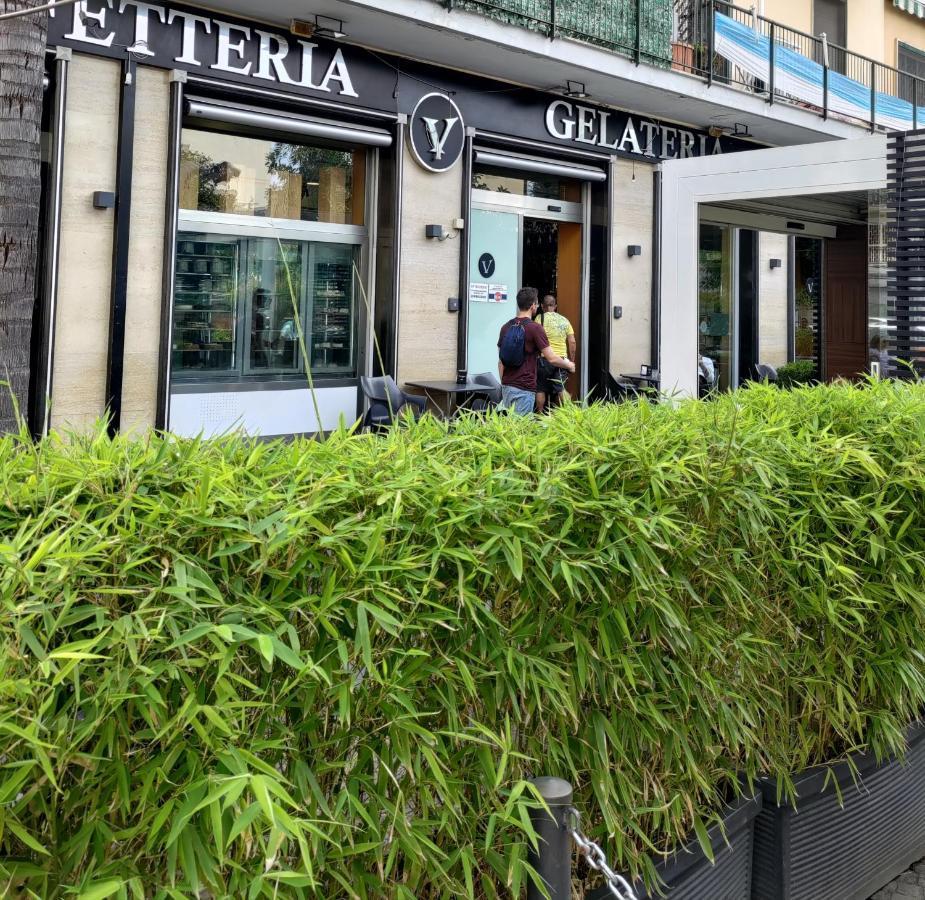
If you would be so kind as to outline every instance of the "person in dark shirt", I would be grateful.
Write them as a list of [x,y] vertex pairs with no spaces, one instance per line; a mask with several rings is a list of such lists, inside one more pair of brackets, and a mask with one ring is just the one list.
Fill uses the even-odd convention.
[[534,288],[524,287],[517,294],[518,315],[502,327],[498,342],[500,348],[509,329],[521,326],[525,331],[523,363],[517,368],[509,368],[499,361],[499,372],[502,384],[502,408],[510,409],[518,415],[530,415],[534,411],[537,386],[537,360],[540,355],[552,365],[570,372],[576,371],[574,363],[557,355],[551,348],[543,327],[532,320],[539,304],[538,291]]

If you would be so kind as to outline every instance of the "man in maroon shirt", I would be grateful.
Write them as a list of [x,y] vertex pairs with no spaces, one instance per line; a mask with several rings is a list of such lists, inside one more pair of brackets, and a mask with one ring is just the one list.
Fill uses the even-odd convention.
[[502,408],[507,408],[520,415],[530,415],[534,411],[537,386],[537,359],[540,355],[552,365],[572,373],[576,370],[574,363],[558,356],[550,347],[548,339],[542,326],[532,320],[539,304],[538,291],[534,288],[524,287],[517,294],[518,316],[504,325],[501,330],[498,343],[500,349],[510,328],[524,328],[524,346],[523,363],[515,368],[509,367],[499,360],[499,369],[502,385]]

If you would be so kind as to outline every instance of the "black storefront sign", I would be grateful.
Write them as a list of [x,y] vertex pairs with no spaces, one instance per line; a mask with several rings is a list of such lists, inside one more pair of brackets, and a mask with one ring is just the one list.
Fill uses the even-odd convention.
[[[322,38],[300,39],[283,30],[187,6],[126,0],[87,0],[50,12],[48,43],[123,60],[129,51],[140,64],[182,70],[212,78],[332,101],[348,113],[351,108],[411,116],[421,99],[434,94],[435,114],[424,105],[411,123],[412,142],[422,148],[421,158],[436,172],[463,136],[462,120],[481,131],[575,149],[593,149],[627,157],[652,160],[693,157],[755,148],[760,145],[726,136],[712,137],[705,131],[562,98],[484,78],[421,64]],[[447,145],[439,160],[434,159],[432,133],[425,119],[434,119],[438,144],[446,135]],[[453,114],[440,94],[451,100],[460,113],[460,122],[443,131]]]
[[415,157],[421,165],[433,172],[443,172],[452,168],[461,157],[465,144],[465,124],[459,108],[446,94],[435,92],[426,95],[419,100],[409,120],[410,147]]

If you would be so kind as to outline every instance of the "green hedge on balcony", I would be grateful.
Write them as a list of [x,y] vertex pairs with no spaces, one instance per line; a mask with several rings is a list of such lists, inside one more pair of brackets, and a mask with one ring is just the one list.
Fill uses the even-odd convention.
[[0,440],[0,875],[7,897],[516,897],[525,883],[526,777],[552,773],[572,780],[587,827],[621,869],[650,870],[649,857],[708,824],[741,773],[786,775],[866,744],[883,753],[900,747],[902,728],[925,703],[925,386],[886,384],[780,389],[760,385],[710,403],[567,408],[536,422],[497,416],[448,427],[431,419],[381,438],[337,433],[325,442],[201,442],[171,439]]
[[[640,50],[644,59],[654,64],[670,64],[672,56],[671,45],[673,10],[671,0],[556,0],[556,29],[558,34],[631,54],[636,46],[637,2],[642,4],[640,24]],[[471,10],[510,24],[550,34],[552,19],[552,5],[549,0],[454,0],[453,7]]]

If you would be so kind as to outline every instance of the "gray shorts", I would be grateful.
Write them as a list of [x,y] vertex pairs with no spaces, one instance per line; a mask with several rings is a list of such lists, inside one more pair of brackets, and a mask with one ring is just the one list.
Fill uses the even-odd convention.
[[535,393],[517,387],[504,385],[502,388],[502,397],[501,408],[512,410],[515,414],[523,416],[531,415],[534,411],[535,405]]

